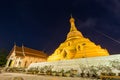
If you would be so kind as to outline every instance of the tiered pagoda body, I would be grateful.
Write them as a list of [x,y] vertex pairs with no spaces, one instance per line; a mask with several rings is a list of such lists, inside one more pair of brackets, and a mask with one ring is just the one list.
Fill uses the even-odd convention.
[[91,41],[87,38],[84,37],[80,31],[78,31],[75,25],[75,20],[72,16],[70,19],[70,21],[71,27],[69,33],[68,32],[66,40],[62,43],[60,45],[54,52],[53,54],[48,57],[47,61],[54,61],[65,60],[79,58],[95,57],[100,56],[108,56],[109,54],[107,50],[102,48],[101,47],[100,45],[96,45],[95,43]]

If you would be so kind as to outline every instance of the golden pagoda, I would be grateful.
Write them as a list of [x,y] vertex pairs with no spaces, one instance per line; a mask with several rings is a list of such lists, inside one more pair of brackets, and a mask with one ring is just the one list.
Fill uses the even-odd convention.
[[100,45],[96,45],[95,43],[90,41],[89,39],[84,37],[80,31],[78,31],[75,25],[75,20],[71,15],[70,21],[71,27],[69,33],[67,35],[67,39],[62,43],[60,45],[54,52],[53,54],[48,57],[47,61],[54,61],[65,60],[79,58],[95,57],[100,56],[108,56],[109,54],[107,50],[102,48],[101,47]]

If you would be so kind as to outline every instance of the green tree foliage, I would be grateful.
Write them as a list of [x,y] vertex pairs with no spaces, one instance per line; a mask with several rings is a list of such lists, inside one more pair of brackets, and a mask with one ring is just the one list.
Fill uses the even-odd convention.
[[4,66],[5,65],[7,60],[6,61],[6,56],[2,55],[0,57],[0,66]]
[[5,66],[7,59],[6,58],[8,54],[8,51],[5,49],[0,49],[0,66]]

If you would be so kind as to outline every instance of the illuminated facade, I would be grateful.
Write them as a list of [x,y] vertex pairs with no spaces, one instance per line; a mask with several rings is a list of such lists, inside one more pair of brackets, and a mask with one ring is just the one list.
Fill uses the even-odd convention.
[[71,27],[69,33],[68,32],[66,40],[62,43],[60,45],[54,52],[53,54],[48,57],[47,61],[54,61],[65,60],[79,58],[93,57],[102,56],[108,56],[109,54],[107,50],[106,49],[102,49],[100,45],[96,45],[95,43],[90,41],[89,39],[84,37],[80,31],[78,31],[75,25],[75,21],[73,17],[71,17],[70,20]]
[[12,49],[7,58],[8,60],[7,59],[6,67],[27,67],[32,63],[42,62],[46,62],[47,58],[47,54],[44,53],[44,52],[29,48],[23,46],[21,47],[14,45],[13,49]]

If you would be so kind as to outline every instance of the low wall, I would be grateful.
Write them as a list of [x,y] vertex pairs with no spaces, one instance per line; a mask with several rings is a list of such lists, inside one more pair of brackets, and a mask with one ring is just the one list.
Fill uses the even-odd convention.
[[52,70],[58,71],[62,69],[66,70],[73,69],[80,71],[80,67],[82,66],[85,67],[83,66],[87,67],[92,66],[97,66],[104,65],[102,66],[106,65],[104,66],[110,66],[110,61],[119,60],[120,62],[120,55],[109,55],[111,56],[98,57],[84,58],[74,59],[68,60],[64,60],[52,62],[45,62],[35,63],[29,64],[31,65],[27,68],[30,69],[28,68],[38,67],[51,66],[49,65],[53,66],[53,69]]

